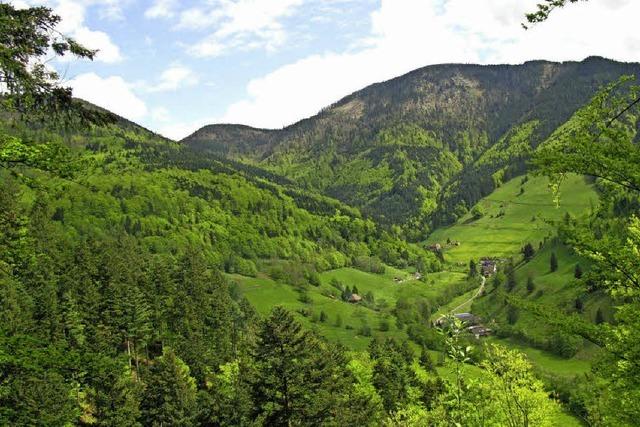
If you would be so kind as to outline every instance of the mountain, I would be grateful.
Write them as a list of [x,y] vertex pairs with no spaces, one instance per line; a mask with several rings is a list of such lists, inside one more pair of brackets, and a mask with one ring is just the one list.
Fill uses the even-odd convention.
[[180,142],[196,153],[209,153],[261,167],[358,208],[367,216],[382,224],[403,226],[406,237],[415,240],[423,238],[436,226],[453,222],[463,215],[479,200],[507,180],[524,172],[531,151],[591,97],[599,87],[622,76],[640,74],[640,64],[617,62],[598,57],[590,57],[581,62],[530,61],[520,65],[473,65],[451,64],[429,66],[388,81],[372,85],[348,96],[311,117],[280,130],[267,130],[235,125],[207,125]]
[[[259,168],[208,154],[199,155],[134,123],[113,115],[113,124],[68,130],[0,121],[0,132],[16,136],[26,141],[46,141],[69,147],[84,163],[80,173],[72,180],[51,177],[38,184],[50,197],[41,208],[53,219],[54,229],[69,238],[67,245],[72,247],[86,239],[99,239],[108,236],[128,236],[152,253],[179,256],[191,249],[200,251],[208,262],[220,270],[255,275],[257,262],[267,259],[294,259],[318,271],[348,265],[355,257],[383,255],[384,261],[403,266],[416,263],[419,258],[435,258],[416,246],[409,248],[406,243],[384,233],[370,220],[363,219],[359,211],[337,200],[318,194],[301,190],[285,178]],[[30,201],[45,196],[25,185],[23,190]],[[37,182],[43,178],[38,171],[26,170],[26,174]],[[0,170],[0,175],[10,183],[12,178]]]

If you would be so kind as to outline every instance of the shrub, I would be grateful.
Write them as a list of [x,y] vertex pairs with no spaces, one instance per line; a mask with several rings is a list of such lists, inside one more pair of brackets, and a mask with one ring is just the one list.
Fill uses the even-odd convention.
[[382,332],[386,332],[390,330],[390,324],[388,320],[384,319],[380,321],[378,329]]
[[580,338],[561,332],[556,332],[550,337],[549,342],[549,350],[558,355],[565,358],[570,358],[574,356],[579,350],[581,342]]

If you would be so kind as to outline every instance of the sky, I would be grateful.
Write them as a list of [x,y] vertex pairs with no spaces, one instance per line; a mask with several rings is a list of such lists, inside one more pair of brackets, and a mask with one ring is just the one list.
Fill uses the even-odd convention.
[[637,20],[640,15],[640,0],[592,0],[575,4],[555,12],[548,21],[525,31],[521,26],[526,12],[534,11],[536,0],[134,0],[13,0],[14,6],[47,5],[63,18],[58,30],[99,51],[93,62],[64,57],[50,63],[61,75],[63,84],[72,87],[76,96],[97,104],[177,141],[209,123],[237,123],[266,128],[280,128],[317,113],[320,109],[365,86],[392,78],[427,65],[442,63],[518,64],[529,60],[544,59],[556,61],[581,60],[594,54],[618,60],[640,62],[640,34],[637,30]]

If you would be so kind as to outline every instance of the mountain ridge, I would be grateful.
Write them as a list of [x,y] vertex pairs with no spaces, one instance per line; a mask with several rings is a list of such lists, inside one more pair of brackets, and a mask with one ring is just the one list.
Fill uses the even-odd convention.
[[[401,225],[406,231],[419,229],[426,230],[455,221],[480,199],[509,178],[525,172],[529,153],[563,123],[603,85],[629,74],[640,75],[640,64],[618,62],[599,57],[589,57],[582,61],[557,62],[537,60],[518,65],[441,64],[424,67],[387,81],[373,84],[351,94],[323,109],[316,115],[281,129],[259,129],[241,125],[208,125],[179,142],[195,152],[207,152],[259,166],[298,183],[304,188],[313,189],[361,209],[363,213],[386,225]],[[478,168],[476,163],[488,150],[500,143],[509,150],[513,141],[518,144],[517,163],[495,156]],[[528,129],[528,135],[519,134],[518,129]]]

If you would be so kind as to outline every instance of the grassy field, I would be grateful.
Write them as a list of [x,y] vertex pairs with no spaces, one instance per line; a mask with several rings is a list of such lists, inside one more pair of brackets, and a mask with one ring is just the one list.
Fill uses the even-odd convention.
[[530,361],[536,368],[540,368],[544,372],[559,376],[571,377],[589,372],[591,365],[589,361],[577,358],[565,359],[548,352],[521,344],[509,339],[501,339],[494,337],[487,338],[487,343],[497,343],[511,348],[516,349],[525,354]]
[[[235,283],[260,314],[265,315],[276,305],[281,305],[295,313],[304,325],[317,331],[331,341],[338,342],[354,350],[365,349],[373,336],[406,338],[406,332],[398,330],[392,310],[399,298],[435,298],[446,292],[451,285],[463,281],[466,275],[459,273],[442,272],[427,275],[424,281],[412,280],[408,272],[387,267],[385,274],[373,274],[350,268],[343,268],[322,273],[320,277],[321,285],[317,287],[310,286],[304,289],[308,299],[304,303],[299,290],[292,286],[274,281],[266,276],[255,278],[236,275],[228,275],[229,280]],[[328,296],[329,293],[336,293],[336,289],[330,284],[334,278],[350,288],[356,287],[361,295],[369,293],[373,294],[378,310],[371,309],[359,304],[353,304]],[[395,283],[394,277],[402,278],[402,283]],[[371,337],[364,331],[366,326],[371,332]],[[320,321],[321,313],[324,313],[325,321]],[[305,311],[307,315],[302,315],[300,311]]]
[[[552,236],[555,229],[551,223],[562,219],[566,212],[579,216],[597,203],[597,195],[592,186],[587,184],[582,176],[570,176],[563,185],[559,208],[554,204],[551,193],[548,188],[548,180],[543,177],[529,177],[526,181],[521,177],[510,180],[478,203],[485,215],[475,221],[469,212],[454,225],[436,230],[427,240],[427,244],[438,243],[445,247],[444,254],[447,261],[454,264],[466,265],[470,259],[485,257],[506,258],[518,253],[528,241],[537,247],[539,243]],[[448,238],[453,242],[459,242],[460,246],[446,246]]]

